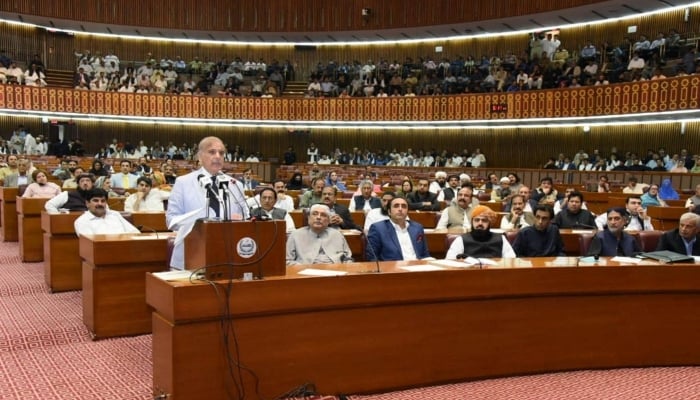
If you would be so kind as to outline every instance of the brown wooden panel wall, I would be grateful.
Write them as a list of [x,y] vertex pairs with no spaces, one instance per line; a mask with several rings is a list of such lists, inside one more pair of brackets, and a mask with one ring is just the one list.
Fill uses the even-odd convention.
[[[437,59],[471,55],[478,60],[481,56],[504,55],[508,50],[519,56],[526,50],[529,38],[525,34],[502,37],[471,39],[415,44],[393,44],[366,46],[321,46],[313,50],[296,50],[291,46],[249,46],[230,44],[187,44],[162,41],[130,40],[119,38],[106,38],[87,35],[68,36],[49,33],[43,30],[0,23],[0,48],[6,49],[13,58],[25,63],[34,52],[40,54],[48,67],[54,69],[73,69],[75,64],[74,49],[104,52],[111,50],[124,61],[143,61],[149,51],[157,59],[167,56],[173,58],[178,55],[189,61],[196,56],[217,61],[224,57],[230,61],[237,56],[243,59],[262,59],[268,62],[276,59],[281,62],[287,59],[297,65],[297,79],[305,79],[318,62],[327,63],[331,60],[341,63],[356,60],[365,63],[369,58],[377,61],[381,59],[404,61],[407,57],[432,57]],[[689,21],[684,23],[682,10],[652,16],[635,18],[618,23],[590,25],[563,29],[561,35],[562,47],[572,52],[577,52],[590,40],[600,46],[606,41],[617,45],[627,33],[627,27],[635,24],[638,28],[638,33],[631,36],[633,40],[641,33],[653,38],[660,31],[667,32],[671,27],[691,37],[698,36],[700,23],[700,6],[692,8]],[[443,47],[443,53],[433,52],[438,45]],[[122,7],[120,1],[114,7]]]
[[[533,168],[541,166],[548,157],[556,157],[559,152],[572,157],[580,149],[599,149],[602,154],[609,154],[612,147],[617,147],[619,153],[630,151],[645,155],[648,148],[655,149],[665,147],[670,154],[677,153],[684,147],[692,153],[700,153],[700,122],[687,123],[685,135],[680,133],[680,123],[647,124],[620,126],[592,126],[589,133],[582,132],[581,128],[519,128],[484,130],[426,130],[330,129],[314,128],[308,136],[290,134],[286,129],[268,128],[247,128],[113,123],[94,121],[76,121],[78,135],[83,141],[89,153],[93,153],[116,137],[121,142],[137,143],[140,139],[151,145],[158,140],[161,144],[174,143],[195,143],[205,136],[213,135],[221,137],[230,147],[240,145],[245,152],[260,151],[266,157],[281,158],[288,146],[293,146],[296,150],[299,161],[306,161],[306,149],[312,140],[322,152],[330,152],[337,148],[350,151],[353,147],[366,148],[375,151],[383,149],[439,150],[460,151],[464,149],[473,150],[478,147],[486,155],[489,166],[508,168]],[[48,124],[42,124],[39,118],[17,117],[0,117],[0,131],[6,139],[17,125],[22,124],[35,133],[48,134]]]
[[[143,117],[155,117],[276,121],[451,121],[474,120],[501,120],[527,118],[553,118],[618,115],[699,109],[700,105],[700,74],[667,79],[575,88],[499,93],[435,96],[374,98],[342,98],[322,99],[231,97],[209,97],[86,91],[50,87],[42,88],[0,84],[0,109],[106,115],[123,115]],[[508,112],[495,114],[490,111],[491,104],[508,104]]]
[[[0,3],[0,10],[20,14],[32,14],[64,19],[123,25],[156,27],[187,30],[273,32],[316,31],[369,30],[461,23],[546,12],[605,2],[600,0],[561,0],[556,2],[544,0],[521,1],[505,0],[480,1],[446,0],[435,2],[418,1],[408,3],[404,0],[338,0],[330,2],[325,0],[292,0],[238,1],[204,0],[194,2],[187,0],[59,0],[6,0]],[[364,8],[372,8],[372,16],[364,19],[360,12]]]

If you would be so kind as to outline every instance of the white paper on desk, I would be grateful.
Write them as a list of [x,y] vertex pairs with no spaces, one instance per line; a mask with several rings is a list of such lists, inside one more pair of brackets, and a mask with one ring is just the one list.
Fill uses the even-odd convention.
[[307,268],[298,272],[299,275],[318,276],[340,276],[348,274],[346,271],[328,270],[316,269],[312,268]]
[[430,261],[430,264],[442,267],[459,268],[466,268],[471,267],[471,265],[467,264],[463,261],[457,260],[436,260],[434,261]]
[[497,265],[497,262],[494,261],[490,259],[482,258],[467,257],[464,260],[465,263],[471,266],[476,265]]
[[168,281],[171,280],[175,280],[188,279],[192,276],[192,271],[188,270],[169,270],[171,271],[157,272],[152,273],[152,275],[160,279]]
[[436,265],[432,265],[426,264],[427,265],[406,266],[398,267],[401,269],[411,272],[419,272],[436,271],[440,271],[446,269],[444,268]]
[[148,240],[159,239],[159,236],[157,235],[152,234],[150,235],[137,235],[139,234],[131,236],[132,241],[133,240]]
[[695,263],[700,262],[700,256],[692,256],[694,260]]
[[490,232],[500,234],[502,234],[506,232],[504,229],[497,228],[494,228],[490,229]]
[[611,261],[613,261],[623,263],[630,263],[639,264],[642,260],[638,258],[620,256],[616,256],[611,259]]

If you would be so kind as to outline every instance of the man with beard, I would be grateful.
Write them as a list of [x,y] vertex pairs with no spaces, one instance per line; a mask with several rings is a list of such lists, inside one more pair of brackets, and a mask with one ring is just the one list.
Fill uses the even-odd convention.
[[440,205],[437,200],[437,195],[428,190],[430,184],[429,183],[428,179],[419,179],[417,189],[413,192],[407,195],[406,198],[409,206],[409,210],[430,211],[440,211]]
[[439,202],[445,202],[448,204],[450,204],[454,198],[455,199],[460,188],[460,177],[457,175],[449,175],[447,179],[447,185],[438,193],[437,200]]
[[557,214],[553,222],[556,225],[561,229],[573,229],[577,228],[592,229],[596,229],[595,219],[589,210],[582,209],[583,199],[582,193],[575,191],[569,194],[566,208],[562,209],[560,213]]
[[49,200],[45,204],[46,211],[55,213],[59,211],[59,209],[66,209],[70,211],[87,211],[86,199],[87,193],[93,188],[94,182],[94,177],[89,174],[82,174],[77,177],[77,183],[78,185],[76,190],[63,191],[58,195]]
[[86,205],[87,211],[74,221],[74,225],[75,231],[78,236],[88,234],[108,234],[131,233],[140,233],[140,231],[121,216],[119,212],[107,209],[107,200],[108,196],[107,192],[102,189],[97,188],[88,191],[86,195]]
[[554,214],[552,208],[546,205],[537,205],[534,210],[535,220],[535,225],[524,228],[519,231],[513,244],[513,249],[519,257],[542,257],[565,256],[563,242],[560,235],[559,230],[556,226],[551,224]]
[[304,193],[300,198],[299,204],[299,208],[309,208],[311,205],[321,203],[322,201],[322,192],[325,185],[324,178],[318,177],[312,179],[311,189]]
[[640,249],[636,239],[623,231],[627,220],[629,219],[629,215],[625,209],[620,207],[616,207],[607,210],[607,228],[595,234],[588,251],[586,255],[593,256],[605,256],[609,257],[620,256],[632,257],[641,250]]
[[694,213],[684,213],[680,218],[678,228],[664,233],[659,239],[657,250],[661,251],[665,250],[693,256],[700,256],[700,242],[697,237],[700,227],[700,216]]
[[495,219],[495,213],[488,207],[479,205],[473,209],[471,224],[472,228],[471,232],[466,233],[459,238],[454,240],[447,252],[446,259],[453,259],[462,258],[468,256],[479,258],[483,257],[490,258],[496,257],[511,258],[515,258],[515,253],[510,244],[504,235],[491,232],[490,229],[491,225]]
[[443,171],[437,171],[435,174],[435,180],[429,184],[429,191],[437,195],[441,191],[446,187],[447,174]]
[[436,229],[442,229],[456,227],[469,228],[472,215],[471,215],[473,208],[479,204],[477,199],[473,199],[473,185],[470,183],[466,183],[461,187],[456,196],[456,200],[451,203],[449,207],[445,208],[442,212],[441,216],[437,224]]
[[534,215],[530,212],[524,211],[525,205],[525,198],[520,195],[516,195],[511,198],[511,209],[510,213],[502,218],[500,228],[504,230],[520,229],[529,226],[534,225],[535,221]]

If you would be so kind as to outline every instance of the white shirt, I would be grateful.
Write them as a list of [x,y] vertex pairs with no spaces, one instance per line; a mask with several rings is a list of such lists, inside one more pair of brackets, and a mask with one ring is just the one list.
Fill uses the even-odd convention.
[[107,210],[104,217],[98,217],[87,211],[75,220],[74,225],[75,231],[78,236],[88,234],[108,234],[131,233],[140,233],[140,231],[123,218],[117,211]]
[[388,215],[383,214],[381,208],[371,209],[366,215],[365,218],[364,229],[365,233],[368,231],[371,225],[377,222],[389,219]]
[[[515,225],[511,222],[510,218],[510,214],[506,215],[504,215],[501,220],[500,229],[506,230],[510,230],[515,228]],[[530,226],[530,224],[526,222],[525,218],[524,217],[524,213],[519,217],[520,219],[520,227],[523,228],[529,226]]]
[[[637,216],[630,215],[630,221],[628,225],[623,229],[628,231],[655,230],[651,222],[651,218],[647,217],[643,222],[643,226],[641,225]],[[595,220],[596,225],[599,230],[602,230],[607,223],[607,213],[601,213]]]
[[135,210],[134,208],[138,199],[138,193],[133,193],[126,198],[124,206],[124,211],[131,212],[137,211],[140,212],[144,211],[159,212],[165,211],[164,205],[163,201],[168,199],[170,195],[170,192],[158,190],[159,189],[151,189],[147,196],[139,204],[138,210]]
[[411,240],[410,235],[408,231],[408,221],[406,224],[406,228],[402,228],[398,225],[393,222],[390,223],[394,226],[397,236],[402,252],[403,260],[408,261],[413,260],[417,260],[417,256]]
[[[457,259],[457,256],[464,253],[464,243],[461,236],[454,239],[446,255],[445,259]],[[501,235],[502,239],[502,243],[501,258],[515,258],[516,255],[505,235]]]

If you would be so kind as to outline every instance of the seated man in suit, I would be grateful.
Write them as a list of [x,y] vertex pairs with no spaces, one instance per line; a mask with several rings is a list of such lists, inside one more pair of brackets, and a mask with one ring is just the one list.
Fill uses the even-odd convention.
[[351,260],[352,253],[343,234],[335,229],[329,229],[330,217],[330,210],[325,204],[313,204],[309,210],[308,225],[292,232],[286,241],[286,265],[307,264],[326,264],[339,263]]
[[111,181],[113,189],[135,189],[137,185],[137,180],[138,176],[131,173],[132,167],[132,163],[128,160],[125,159],[120,162],[120,172],[111,175]]
[[680,217],[679,224],[679,228],[664,233],[659,239],[657,251],[666,250],[671,251],[691,256],[700,256],[700,243],[697,236],[700,229],[700,215],[693,213],[685,213]]
[[430,184],[427,179],[420,179],[418,182],[417,188],[413,193],[408,194],[406,198],[408,202],[410,210],[431,211],[440,211],[440,205],[437,199],[437,195],[429,191],[428,190]]
[[29,169],[30,161],[26,159],[21,159],[17,161],[17,168],[16,172],[8,174],[4,178],[4,187],[13,187],[26,186],[34,182],[31,175],[28,171]]
[[624,231],[624,227],[629,219],[629,214],[623,207],[617,207],[607,210],[607,226],[601,231],[597,232],[592,241],[588,251],[586,255],[593,256],[607,256],[611,257],[618,256],[625,256],[629,257],[633,256],[640,251],[639,245],[636,239]]
[[274,189],[269,187],[261,190],[259,194],[259,207],[252,208],[251,213],[251,217],[261,220],[284,220],[286,223],[286,233],[292,233],[296,228],[293,219],[286,210],[276,207],[278,194]]
[[519,257],[540,257],[565,256],[563,242],[557,226],[551,223],[554,216],[553,210],[550,206],[541,204],[535,207],[535,225],[524,228],[519,231],[513,244],[513,249]]
[[102,189],[91,189],[86,196],[86,205],[87,211],[74,221],[74,225],[75,231],[78,236],[88,234],[108,234],[131,233],[140,233],[140,231],[121,216],[120,212],[108,210],[107,203],[108,196],[107,192]]
[[471,224],[472,230],[453,241],[449,249],[445,258],[450,259],[465,258],[466,256],[477,257],[485,257],[489,258],[494,257],[515,258],[515,253],[507,239],[504,235],[491,232],[490,228],[492,223],[495,221],[496,215],[491,209],[485,206],[479,205],[474,208],[471,213],[472,219]]
[[252,177],[253,173],[251,168],[248,168],[243,171],[243,178],[241,182],[243,184],[244,190],[255,190],[255,189],[259,184],[259,182]]
[[381,206],[381,200],[378,198],[373,196],[374,183],[369,180],[363,180],[360,184],[360,188],[361,194],[353,197],[350,202],[349,207],[349,211],[363,211],[366,215],[371,209],[380,208]]
[[408,202],[403,197],[396,197],[389,202],[388,207],[389,219],[377,222],[370,226],[367,237],[366,260],[371,261],[379,260],[384,261],[411,260],[431,258],[426,241],[423,227],[418,223],[407,220],[408,212]]
[[341,204],[337,204],[336,201],[337,189],[333,186],[327,186],[322,189],[322,203],[329,207],[330,213],[330,222],[329,226],[333,228],[344,229],[351,229],[362,230],[362,228],[356,225],[352,218],[348,207]]

